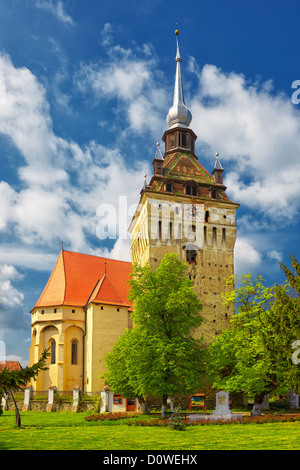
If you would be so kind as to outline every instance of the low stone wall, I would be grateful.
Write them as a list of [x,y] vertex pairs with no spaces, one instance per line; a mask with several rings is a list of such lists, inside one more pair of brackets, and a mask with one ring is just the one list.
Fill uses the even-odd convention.
[[[48,390],[48,396],[44,393],[42,399],[34,399],[34,389],[30,386],[24,390],[24,397],[21,401],[19,393],[15,400],[20,411],[43,411],[47,412],[52,411],[71,411],[73,412],[98,410],[100,396],[95,396],[93,400],[80,399],[82,398],[79,387],[75,387],[73,391],[73,396],[71,395],[68,400],[64,400],[62,396],[60,396],[56,388],[52,387]],[[10,396],[2,398],[2,406],[4,410],[14,410],[14,402]]]
[[[46,412],[47,410],[48,402],[39,400],[30,400],[30,406],[27,411],[33,411]],[[61,402],[59,403],[54,403],[54,407],[53,411],[73,411],[73,402]],[[92,411],[97,407],[97,402],[79,402],[79,406],[77,411]],[[6,402],[5,410],[15,411],[14,403],[11,399]],[[22,411],[24,403],[23,401],[16,401],[18,409]]]

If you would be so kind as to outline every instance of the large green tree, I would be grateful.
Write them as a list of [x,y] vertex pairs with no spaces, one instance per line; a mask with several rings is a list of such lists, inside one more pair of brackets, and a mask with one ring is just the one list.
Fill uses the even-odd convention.
[[130,282],[130,297],[133,301],[133,318],[134,328],[125,332],[106,359],[107,372],[106,376],[107,382],[113,390],[126,396],[134,396],[145,397],[151,395],[160,398],[162,403],[162,412],[164,416],[168,397],[172,397],[177,394],[195,391],[199,387],[201,374],[203,367],[202,341],[194,337],[195,330],[199,327],[203,320],[200,314],[202,307],[197,295],[194,291],[187,274],[187,265],[181,262],[176,255],[170,253],[165,255],[157,269],[152,269],[149,264],[143,267],[135,264]]
[[273,391],[279,386],[299,390],[299,368],[292,360],[292,343],[300,337],[299,280],[300,267],[294,258],[293,265],[297,270],[295,275],[282,263],[281,268],[288,278],[285,284],[266,287],[261,277],[252,280],[251,275],[233,276],[226,282],[232,291],[224,294],[225,303],[233,305],[234,313],[231,318],[231,328],[223,332],[209,348],[207,367],[215,387],[224,389],[228,392],[247,392],[254,396],[253,414],[260,414],[264,396]]

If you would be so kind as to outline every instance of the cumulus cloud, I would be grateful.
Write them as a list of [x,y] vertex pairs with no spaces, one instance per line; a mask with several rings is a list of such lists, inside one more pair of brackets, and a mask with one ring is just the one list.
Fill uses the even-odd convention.
[[167,113],[169,95],[162,85],[163,78],[158,69],[155,54],[152,47],[146,43],[140,48],[126,49],[118,45],[113,45],[111,24],[107,23],[102,34],[102,44],[106,47],[107,61],[99,63],[81,64],[81,68],[74,80],[77,87],[81,92],[86,94],[90,93],[96,101],[118,99],[118,106],[116,112],[118,116],[123,115],[122,124],[123,129],[139,132],[149,131],[156,137],[161,134],[165,126],[165,117]]
[[262,259],[262,255],[257,249],[252,246],[251,242],[244,238],[237,238],[235,249],[235,274],[239,275],[241,274],[245,274],[252,271],[257,269],[261,265]]
[[23,302],[25,296],[14,287],[13,282],[21,279],[21,275],[14,266],[5,264],[0,266],[0,324],[1,338],[3,339],[4,334],[7,329],[16,329],[24,327]]
[[260,210],[273,218],[282,213],[291,220],[298,212],[300,200],[300,114],[292,103],[290,98],[282,93],[274,93],[271,82],[262,83],[258,82],[250,83],[243,75],[232,73],[227,74],[213,65],[205,65],[200,72],[192,61],[191,70],[195,72],[199,79],[199,91],[192,99],[191,106],[193,116],[192,127],[198,136],[198,140],[208,154],[213,155],[217,149],[220,153],[222,162],[225,169],[225,183],[232,198],[247,207]]
[[99,222],[96,214],[98,206],[103,203],[113,204],[118,211],[119,197],[126,195],[129,206],[134,203],[143,183],[143,173],[149,170],[149,164],[139,161],[134,168],[127,166],[119,148],[108,148],[92,141],[81,148],[78,143],[58,137],[54,132],[45,90],[32,73],[26,68],[15,68],[8,56],[2,55],[0,59],[0,78],[6,85],[6,104],[0,107],[0,132],[9,138],[24,159],[18,169],[20,186],[13,186],[4,181],[0,181],[0,230],[2,234],[11,233],[11,242],[19,241],[28,248],[29,252],[36,252],[38,247],[58,248],[62,240],[68,248],[77,251],[91,252],[94,248],[90,245],[89,238],[96,237],[96,227]]

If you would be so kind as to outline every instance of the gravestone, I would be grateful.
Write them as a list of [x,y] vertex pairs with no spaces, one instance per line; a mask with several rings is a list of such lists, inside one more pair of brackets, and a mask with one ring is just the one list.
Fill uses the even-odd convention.
[[292,390],[290,390],[290,391],[287,395],[287,404],[289,409],[298,409],[299,407],[299,395],[297,394]]
[[224,420],[233,418],[233,416],[232,412],[229,407],[229,394],[224,391],[220,391],[216,393],[216,408],[213,412],[211,419],[224,419]]

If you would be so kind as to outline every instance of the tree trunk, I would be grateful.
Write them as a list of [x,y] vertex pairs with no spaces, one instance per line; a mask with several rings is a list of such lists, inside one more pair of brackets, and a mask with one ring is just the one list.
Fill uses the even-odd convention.
[[261,411],[264,398],[264,397],[267,393],[268,392],[263,392],[263,393],[255,395],[254,402],[254,404],[251,412],[251,416],[261,416]]
[[142,413],[147,415],[151,414],[151,412],[148,404],[146,399],[144,397],[140,396],[139,395],[138,400],[139,402],[141,407]]
[[162,399],[161,412],[161,416],[164,420],[166,417],[167,401],[168,396],[167,395],[163,395]]
[[21,419],[18,407],[14,397],[12,391],[9,392],[13,400],[15,408],[16,425],[19,427],[21,427]]

